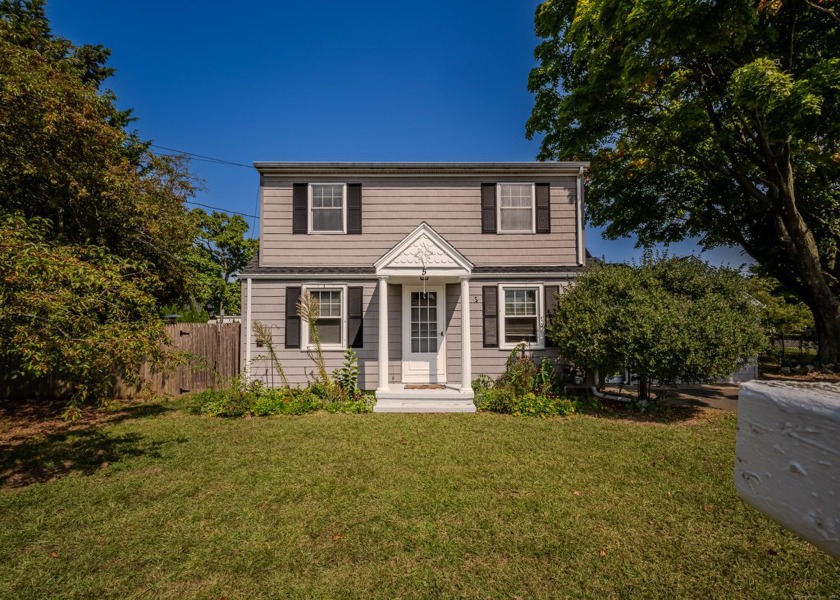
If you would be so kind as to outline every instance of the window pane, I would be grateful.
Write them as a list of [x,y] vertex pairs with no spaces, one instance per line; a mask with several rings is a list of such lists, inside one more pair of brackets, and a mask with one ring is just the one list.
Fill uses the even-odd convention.
[[502,231],[526,231],[530,232],[532,228],[532,210],[529,208],[500,208],[501,226]]
[[505,342],[510,343],[516,343],[524,341],[533,343],[537,343],[537,322],[535,317],[507,317],[505,321]]
[[533,288],[524,288],[520,289],[505,289],[505,316],[537,316],[536,295],[537,289]]
[[316,184],[312,186],[312,204],[313,208],[341,208],[343,200],[343,185],[339,184]]
[[343,212],[341,208],[313,208],[312,213],[312,231],[343,231]]
[[317,319],[316,324],[320,338],[321,344],[328,344],[341,345],[341,319],[332,318],[326,319]]

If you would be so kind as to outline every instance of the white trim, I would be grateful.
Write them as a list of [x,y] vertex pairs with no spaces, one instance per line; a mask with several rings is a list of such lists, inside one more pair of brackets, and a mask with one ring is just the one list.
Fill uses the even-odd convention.
[[378,301],[379,305],[378,336],[378,374],[379,378],[377,392],[385,392],[389,391],[389,358],[388,303],[388,277],[380,277],[378,281]]
[[[317,280],[342,281],[375,281],[380,277],[373,273],[367,274],[310,274],[246,274],[238,276],[240,280],[251,280],[249,279],[284,281],[313,281]],[[541,280],[550,279],[573,279],[579,276],[580,272],[536,272],[530,273],[501,272],[497,273],[471,273],[469,278],[487,280],[515,279],[526,280],[537,279]],[[462,277],[453,273],[448,275],[456,281]],[[410,277],[416,277],[417,273],[402,273]],[[435,277],[443,276],[436,272]]]
[[461,391],[464,393],[472,393],[472,389],[471,385],[472,379],[471,347],[470,298],[469,278],[462,278],[460,282],[461,324]]
[[430,262],[427,266],[427,275],[437,277],[455,277],[468,276],[472,271],[474,265],[427,223],[424,221],[390,250],[380,257],[374,264],[376,275],[387,275],[391,276],[410,275],[415,276],[420,274],[422,265],[419,259],[407,262],[405,254],[414,244],[424,238],[434,248],[449,264]]
[[424,355],[429,355],[433,353],[411,353],[411,314],[410,297],[412,292],[424,291],[422,286],[403,284],[402,292],[402,381],[408,383],[430,383],[441,384],[446,383],[446,326],[447,298],[445,285],[437,286],[426,286],[425,291],[438,293],[437,310],[438,346],[435,355],[435,367],[434,372],[422,373],[413,373],[410,369],[411,356]]
[[[347,230],[347,184],[336,182],[311,182],[308,184],[307,209],[307,233],[310,235],[337,235],[346,234]],[[312,214],[313,206],[312,208],[313,186],[318,185],[330,185],[334,186],[338,185],[342,186],[342,231],[319,231],[313,230],[314,219]]]
[[[536,234],[536,208],[535,183],[523,182],[502,182],[496,184],[496,220],[497,226],[496,228],[497,234],[513,235],[530,234]],[[502,186],[515,186],[530,186],[531,190],[531,228],[529,231],[521,230],[503,230],[501,226],[501,192]]]
[[[341,344],[326,344],[322,342],[321,347],[323,351],[344,351],[347,347],[347,285],[317,284],[301,286],[301,294],[304,294],[311,290],[324,291],[341,291]],[[308,322],[300,318],[301,332],[301,351],[308,352],[316,349],[315,346],[310,345]]]
[[252,281],[248,278],[246,288],[246,322],[245,326],[246,330],[245,359],[245,363],[244,374],[246,383],[250,381],[250,371],[252,351],[251,349],[252,343]]
[[543,283],[534,284],[512,283],[498,283],[498,301],[497,299],[498,311],[499,349],[506,350],[512,350],[518,344],[514,343],[505,342],[505,290],[510,289],[536,289],[536,309],[537,331],[537,343],[527,343],[528,350],[545,350],[544,287]]

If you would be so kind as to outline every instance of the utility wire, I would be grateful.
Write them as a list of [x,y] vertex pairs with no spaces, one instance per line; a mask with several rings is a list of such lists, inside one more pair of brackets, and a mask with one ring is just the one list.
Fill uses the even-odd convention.
[[241,215],[240,216],[253,218],[254,220],[259,219],[258,215],[251,214],[230,210],[224,208],[201,203],[197,202],[189,201],[185,201],[185,205],[186,204],[203,207],[225,212],[231,214]]
[[185,151],[162,146],[155,144],[150,144],[151,147],[156,148],[170,152],[186,155],[197,160],[201,160],[201,161],[247,168],[252,169],[254,168],[250,165],[249,165],[203,155],[201,155]]

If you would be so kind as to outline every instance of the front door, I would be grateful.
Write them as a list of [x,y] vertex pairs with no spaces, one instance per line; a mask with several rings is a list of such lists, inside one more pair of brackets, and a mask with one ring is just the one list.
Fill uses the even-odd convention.
[[443,287],[427,287],[425,291],[420,287],[414,287],[403,285],[403,381],[407,383],[442,383],[446,382],[445,365],[445,292]]

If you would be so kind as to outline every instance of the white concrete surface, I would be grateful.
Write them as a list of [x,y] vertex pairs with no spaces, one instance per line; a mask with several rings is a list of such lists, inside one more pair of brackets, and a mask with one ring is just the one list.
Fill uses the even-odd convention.
[[840,384],[752,381],[741,385],[738,404],[739,426],[736,451],[735,486],[742,499],[769,517],[835,557],[840,558]]

